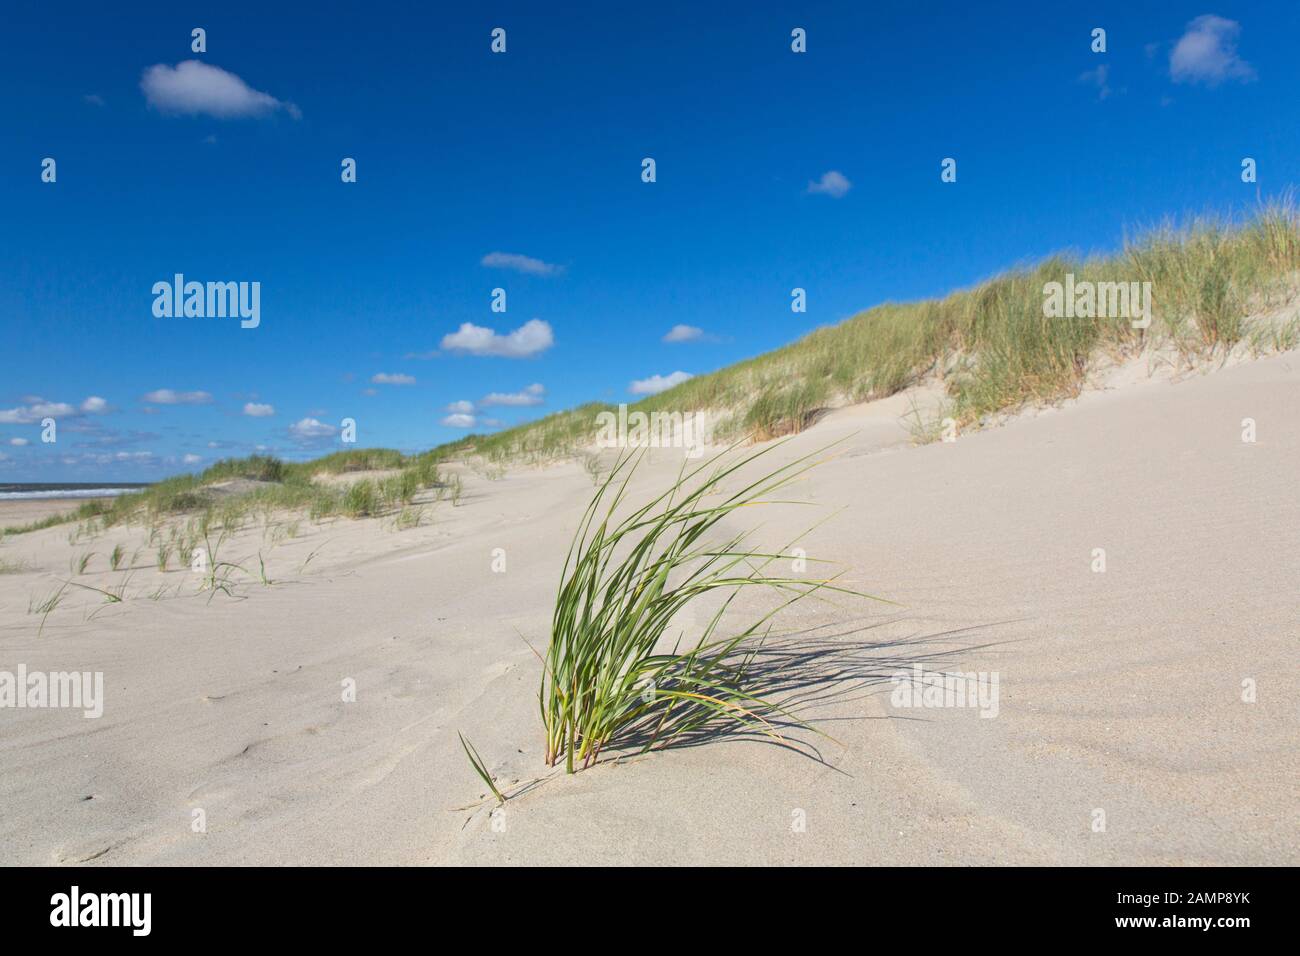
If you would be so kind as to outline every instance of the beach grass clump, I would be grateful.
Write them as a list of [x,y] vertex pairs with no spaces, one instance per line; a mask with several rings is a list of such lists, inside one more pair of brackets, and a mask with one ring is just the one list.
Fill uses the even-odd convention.
[[375,483],[367,479],[361,479],[348,485],[342,496],[341,511],[351,518],[357,518],[370,516],[376,514],[380,506],[382,499]]
[[[720,523],[738,510],[759,504],[812,466],[810,455],[749,480],[741,472],[780,444],[739,457],[728,451],[679,474],[672,486],[639,508],[627,510],[627,486],[640,456],[622,457],[598,488],[581,521],[567,557],[556,602],[539,694],[547,765],[563,761],[568,772],[594,764],[604,748],[630,744],[647,751],[718,717],[780,740],[776,722],[794,719],[774,703],[746,691],[747,649],[769,631],[772,618],[784,608],[822,588],[854,594],[828,580],[809,580],[768,573],[767,568],[785,555],[748,546],[748,532],[716,536]],[[682,651],[681,638],[669,649],[664,644],[677,613],[715,593],[720,597],[698,639]],[[775,607],[740,629],[724,631],[727,610],[742,592],[769,588],[779,597]],[[741,485],[737,491],[723,490],[730,481]]]
[[272,456],[255,454],[244,458],[221,459],[205,470],[200,476],[201,483],[211,483],[217,481],[236,479],[270,482],[279,482],[284,480],[286,472],[286,464],[279,459]]
[[395,449],[367,448],[335,452],[307,462],[284,464],[286,480],[308,481],[314,476],[323,474],[332,475],[403,468],[407,462],[407,457]]

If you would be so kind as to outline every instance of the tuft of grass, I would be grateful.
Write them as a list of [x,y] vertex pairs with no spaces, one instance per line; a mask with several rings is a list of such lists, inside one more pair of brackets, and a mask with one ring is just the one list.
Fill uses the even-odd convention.
[[379,491],[382,498],[389,507],[404,507],[412,502],[419,489],[419,479],[414,469],[404,469],[396,474],[384,479],[381,484]]
[[506,800],[498,788],[477,751],[469,741],[458,731],[461,744],[472,767],[489,788],[500,804],[504,804]]
[[43,598],[38,600],[29,597],[28,614],[41,614],[41,621],[38,630],[38,639],[42,634],[48,617],[61,603],[65,596],[69,584],[63,582],[55,591]]
[[584,470],[595,487],[600,487],[604,471],[604,467],[598,454],[588,452],[581,456],[582,465]]
[[404,531],[418,528],[421,524],[427,511],[426,507],[403,507],[392,520],[392,531]]
[[117,571],[121,566],[126,553],[123,546],[119,543],[113,549],[109,558],[110,570]]
[[116,588],[105,589],[70,581],[64,584],[104,595],[106,603],[120,603],[124,602],[125,591],[131,576],[129,572]]
[[[618,518],[629,481],[642,455],[623,456],[596,492],[581,521],[567,557],[557,597],[539,695],[547,764],[563,759],[567,772],[596,763],[603,747],[641,738],[646,751],[715,718],[729,719],[780,740],[773,717],[793,718],[775,705],[746,691],[744,652],[751,641],[762,639],[778,611],[822,588],[856,595],[828,580],[811,581],[764,573],[769,563],[789,555],[759,551],[746,545],[747,532],[717,542],[709,536],[721,521],[738,510],[762,502],[813,466],[811,455],[775,469],[728,495],[722,486],[781,443],[746,455],[732,456],[732,448],[687,471],[685,464],[673,485],[646,504]],[[659,648],[676,613],[714,592],[729,592],[695,644],[687,652]],[[782,598],[775,608],[735,633],[719,637],[725,612],[741,591],[768,587]]]
[[324,548],[329,543],[328,541],[323,543],[317,548],[310,552],[299,568],[299,574],[305,573],[307,567]]
[[343,513],[352,518],[356,518],[372,516],[379,511],[382,499],[374,482],[364,479],[350,483],[343,494],[341,506]]
[[235,571],[246,573],[240,565],[220,559],[220,551],[225,542],[226,532],[222,531],[214,542],[209,534],[205,533],[202,539],[206,557],[206,569],[200,590],[209,592],[208,603],[219,590],[229,597],[234,597],[234,583],[231,577]]
[[30,565],[25,561],[21,559],[12,559],[0,558],[0,574],[12,574],[23,573],[32,569]]
[[275,583],[268,577],[262,553],[259,550],[258,554],[259,568],[259,574],[262,585],[268,587]]

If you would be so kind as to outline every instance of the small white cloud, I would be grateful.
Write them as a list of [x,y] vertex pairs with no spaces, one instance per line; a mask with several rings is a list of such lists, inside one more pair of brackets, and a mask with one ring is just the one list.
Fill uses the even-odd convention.
[[249,402],[244,405],[243,410],[243,415],[251,417],[269,417],[275,415],[275,410],[273,406],[268,404]]
[[539,405],[544,401],[545,389],[541,384],[535,383],[516,393],[491,393],[484,397],[479,403],[482,407],[501,406],[515,406],[522,407]]
[[150,107],[167,114],[208,115],[221,119],[264,116],[283,110],[295,119],[302,117],[298,107],[252,88],[237,75],[198,60],[188,60],[173,66],[158,64],[144,70],[140,85]]
[[1256,77],[1255,70],[1237,55],[1237,39],[1241,30],[1240,23],[1211,14],[1196,17],[1189,23],[1186,32],[1176,43],[1170,55],[1170,78],[1177,83],[1201,83],[1214,87],[1227,80],[1251,81]]
[[705,334],[703,330],[697,327],[683,324],[676,324],[663,336],[662,341],[666,343],[678,343],[694,341],[704,338]]
[[467,400],[461,400],[450,403],[445,409],[449,412],[459,414],[472,414],[475,409],[474,404]]
[[475,426],[477,421],[474,415],[462,413],[455,413],[447,415],[440,422],[445,426],[457,428],[471,428]]
[[189,453],[191,454],[185,454],[182,459],[183,464],[188,465],[197,464],[203,460],[200,455]]
[[825,173],[816,181],[809,181],[807,193],[828,195],[834,198],[841,198],[851,189],[852,183],[842,174],[834,169]]
[[370,380],[372,384],[377,384],[396,385],[403,386],[416,384],[416,379],[412,376],[400,373],[376,373]]
[[143,395],[142,400],[149,403],[164,405],[193,405],[208,404],[213,401],[212,395],[205,391],[177,392],[170,389],[159,389]]
[[490,268],[497,268],[515,271],[526,274],[547,276],[557,274],[563,271],[562,267],[525,255],[494,251],[484,256],[481,261],[481,265]]
[[23,447],[29,445],[29,439],[15,437],[8,440],[8,444],[15,447]]
[[29,424],[38,423],[46,417],[57,418],[76,417],[86,414],[101,414],[110,410],[106,400],[97,396],[87,397],[78,407],[64,402],[49,402],[39,396],[24,396],[22,400],[26,404],[9,409],[0,409],[0,424]]
[[691,374],[679,370],[665,376],[656,374],[648,378],[631,382],[629,388],[630,393],[638,395],[653,395],[673,387],[692,378]]
[[292,437],[301,440],[310,440],[324,438],[334,435],[337,430],[334,426],[323,423],[313,417],[306,417],[289,426],[289,431]]
[[38,396],[28,396],[24,399],[28,404],[9,409],[0,409],[0,424],[29,424],[38,423],[46,417],[58,418],[76,415],[78,410],[70,404],[59,402],[48,402]]
[[83,96],[83,100],[88,104],[101,107],[105,105],[105,101],[103,97],[97,94],[88,94]]
[[538,354],[549,348],[554,342],[552,330],[547,322],[533,319],[506,335],[500,335],[490,328],[478,326],[468,322],[461,325],[457,332],[445,335],[441,341],[441,348],[446,351],[461,352],[474,355],[522,358]]

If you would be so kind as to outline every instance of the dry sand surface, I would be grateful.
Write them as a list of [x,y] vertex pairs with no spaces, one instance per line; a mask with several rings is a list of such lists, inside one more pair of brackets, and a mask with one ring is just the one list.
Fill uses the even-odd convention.
[[[1300,576],[1300,353],[1292,352],[1180,381],[1142,380],[949,442],[910,448],[899,419],[905,398],[835,411],[772,454],[785,461],[842,437],[837,455],[792,489],[816,509],[775,506],[733,514],[730,531],[761,520],[760,540],[777,546],[830,512],[803,546],[848,569],[847,580],[902,607],[843,598],[803,601],[759,664],[770,688],[805,700],[805,715],[836,741],[805,736],[821,757],[727,732],[569,776],[544,774],[536,694],[540,664],[520,637],[544,647],[564,553],[593,485],[578,464],[513,469],[494,482],[466,470],[461,505],[439,502],[420,527],[399,532],[384,520],[250,527],[225,544],[223,556],[252,568],[232,596],[199,594],[191,571],[156,572],[143,530],[119,528],[71,545],[68,525],[4,540],[0,557],[25,560],[33,570],[0,576],[0,669],[103,671],[107,703],[99,720],[68,710],[0,709],[0,862],[27,864],[446,864],[463,863],[1300,864],[1297,582]],[[970,708],[892,707],[890,674],[914,666],[999,675],[998,716]],[[127,583],[122,604],[76,588],[39,630],[28,600],[51,592],[85,550],[96,552],[80,581],[101,588]],[[493,818],[456,735],[465,732],[503,783],[543,778]],[[636,494],[662,489],[680,462],[665,449],[637,474]],[[105,555],[119,542],[136,555],[130,571],[108,572]],[[1257,442],[1241,441],[1243,418],[1256,420]],[[506,550],[506,572],[491,571],[494,548]],[[273,585],[255,579],[260,548]],[[1106,549],[1106,572],[1092,571],[1095,548]],[[1254,681],[1258,699],[1243,702],[1243,681]],[[356,681],[356,702],[342,700],[346,680]]]
[[0,500],[0,528],[15,526],[22,526],[42,520],[53,515],[70,513],[77,510],[82,504],[92,500],[106,501],[109,499],[89,499],[85,497],[72,499],[12,499]]

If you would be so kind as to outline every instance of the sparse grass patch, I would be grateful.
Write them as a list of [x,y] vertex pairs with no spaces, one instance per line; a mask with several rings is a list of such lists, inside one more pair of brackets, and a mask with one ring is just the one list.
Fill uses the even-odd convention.
[[374,482],[364,479],[352,483],[348,486],[342,497],[341,511],[349,517],[355,518],[372,516],[377,513],[381,499]]
[[56,590],[42,598],[29,598],[28,609],[28,614],[39,614],[41,618],[40,625],[38,629],[38,638],[42,635],[48,616],[62,603],[69,585],[62,582]]
[[25,560],[19,559],[0,558],[0,574],[15,574],[27,572],[33,568]]

